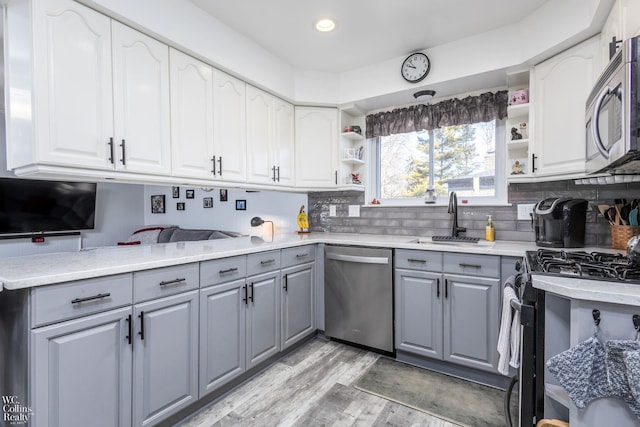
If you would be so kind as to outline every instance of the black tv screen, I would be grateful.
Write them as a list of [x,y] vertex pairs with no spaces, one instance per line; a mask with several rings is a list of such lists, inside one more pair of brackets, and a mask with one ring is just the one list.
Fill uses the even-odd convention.
[[4,178],[0,178],[0,234],[24,234],[86,230],[94,228],[96,197],[96,183],[88,183],[52,181]]

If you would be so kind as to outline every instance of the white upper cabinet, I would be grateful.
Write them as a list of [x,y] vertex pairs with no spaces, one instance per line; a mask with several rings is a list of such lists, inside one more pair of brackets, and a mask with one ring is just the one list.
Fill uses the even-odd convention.
[[[113,169],[108,142],[113,136],[113,112],[111,46],[111,19],[71,0],[48,0],[33,2],[33,44],[34,48],[33,87],[34,95],[33,115],[28,118],[38,121],[34,131],[34,139],[28,142],[29,136],[19,133],[11,134],[10,144],[29,144],[13,152],[17,156],[8,160],[10,167],[24,166],[33,163],[44,163],[52,165],[68,165],[86,168]],[[28,106],[10,96],[9,119],[20,119],[20,114],[28,114]],[[20,42],[11,38],[20,36],[18,28],[9,28],[9,43],[16,42],[14,46],[18,51]],[[15,60],[19,52],[14,51],[8,55]],[[20,77],[13,75],[13,82],[18,83]],[[9,91],[15,90],[10,81]]]
[[245,96],[246,90],[244,82],[222,72],[214,69],[214,143],[213,156],[215,157],[217,178],[229,181],[242,182],[246,181],[246,155],[247,151],[246,134],[246,109]]
[[534,111],[533,119],[534,127],[532,170],[535,176],[572,175],[579,175],[585,171],[585,132],[584,119],[586,99],[599,73],[600,65],[599,35],[565,51],[535,66],[532,76],[531,88]]
[[296,186],[303,188],[331,188],[337,186],[338,174],[338,110],[334,108],[314,107],[295,107],[295,141],[296,147],[295,156],[296,178]]
[[[616,0],[605,22],[601,31],[601,52],[602,68],[604,68],[610,59],[610,44],[614,36],[618,42],[620,42],[629,38],[640,35],[640,2],[636,0]],[[621,46],[618,43],[617,48]]]
[[257,184],[284,185],[294,185],[294,172],[293,155],[294,151],[293,110],[292,105],[265,92],[254,87],[247,85],[246,101],[247,105],[247,155],[248,181]]
[[174,49],[170,49],[171,79],[171,120],[172,174],[179,177],[212,179],[217,173],[217,163],[213,156],[214,124],[213,71],[210,66],[196,59]]
[[117,169],[156,174],[171,174],[171,147],[169,93],[169,57],[168,46],[117,22],[112,21],[112,33],[114,104],[115,165]]

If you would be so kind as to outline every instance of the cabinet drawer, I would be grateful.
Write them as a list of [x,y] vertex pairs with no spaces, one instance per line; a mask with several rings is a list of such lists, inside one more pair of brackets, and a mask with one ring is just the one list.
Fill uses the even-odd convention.
[[247,262],[245,255],[202,262],[200,264],[200,283],[201,287],[227,282],[241,278],[245,278],[247,274]]
[[500,256],[470,254],[464,253],[444,253],[444,272],[460,274],[500,278]]
[[126,273],[117,275],[100,277],[91,279],[69,282],[57,285],[38,287],[32,290],[31,298],[33,306],[32,315],[33,327],[87,315],[115,308],[132,304],[132,274]]
[[283,249],[281,253],[281,265],[283,269],[290,266],[298,265],[303,263],[315,261],[315,245],[307,245],[298,247]]
[[281,264],[281,255],[279,250],[273,250],[275,251],[270,251],[251,254],[247,256],[247,276],[250,276],[279,269]]
[[442,271],[442,264],[443,254],[439,252],[412,250],[397,249],[395,252],[395,267],[400,268],[416,270],[433,271],[439,272]]
[[134,303],[171,295],[199,288],[199,271],[197,262],[190,264],[173,266],[138,272],[134,272]]

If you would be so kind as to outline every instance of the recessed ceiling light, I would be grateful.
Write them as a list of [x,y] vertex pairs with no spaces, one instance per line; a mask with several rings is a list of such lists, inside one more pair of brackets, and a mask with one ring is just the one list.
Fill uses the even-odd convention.
[[320,19],[316,22],[315,27],[318,31],[323,32],[328,32],[332,31],[336,28],[336,24],[335,21],[329,18],[322,18],[324,19]]

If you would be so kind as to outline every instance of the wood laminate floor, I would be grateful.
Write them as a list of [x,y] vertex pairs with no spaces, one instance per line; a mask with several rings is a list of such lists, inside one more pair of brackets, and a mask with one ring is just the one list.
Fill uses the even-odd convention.
[[320,338],[315,338],[280,360],[218,401],[200,411],[178,426],[183,427],[238,426],[398,426],[453,427],[457,425],[353,388],[352,384],[380,355]]

